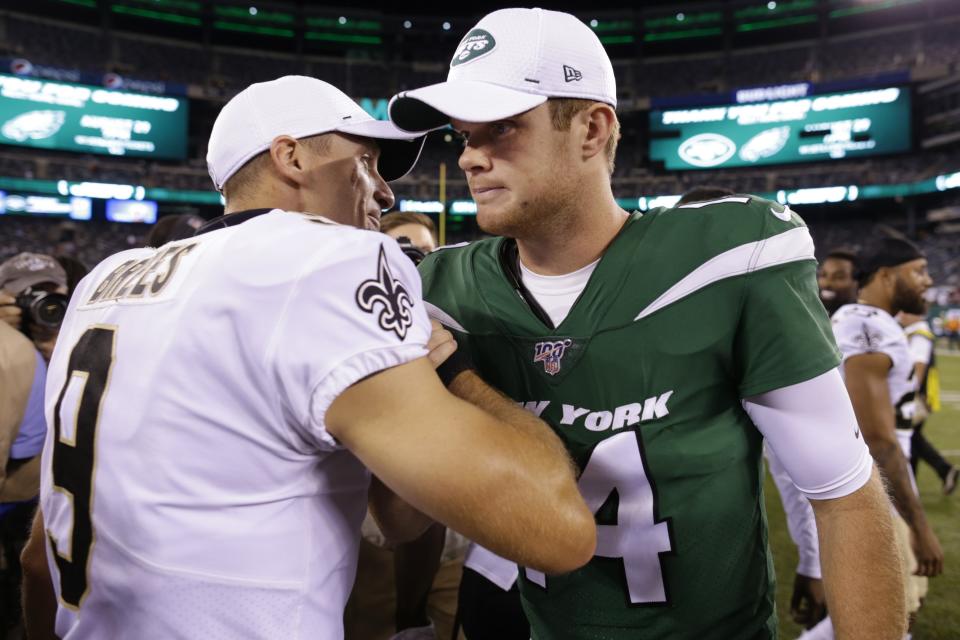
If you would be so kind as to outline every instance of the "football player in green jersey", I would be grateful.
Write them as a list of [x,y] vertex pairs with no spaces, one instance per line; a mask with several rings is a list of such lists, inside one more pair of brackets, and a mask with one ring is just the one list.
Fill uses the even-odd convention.
[[[554,577],[521,568],[517,581],[534,640],[775,639],[773,576],[762,497],[761,446],[764,439],[776,450],[796,485],[813,501],[821,537],[824,582],[839,637],[900,640],[906,627],[900,565],[895,558],[889,503],[862,439],[837,367],[840,358],[817,292],[812,240],[803,222],[789,208],[751,196],[737,196],[630,215],[617,206],[609,183],[617,137],[616,87],[611,63],[594,33],[571,15],[538,9],[506,9],[487,15],[464,37],[453,57],[447,82],[399,94],[390,103],[390,117],[405,130],[423,130],[452,124],[466,139],[459,161],[477,205],[479,227],[500,237],[436,251],[421,264],[425,299],[473,358],[478,374],[548,422],[559,434],[581,470],[580,490],[597,517],[597,555],[583,569]],[[506,590],[514,578],[481,553],[476,570]],[[454,379],[450,389],[459,394],[479,383],[477,373],[466,370]]]

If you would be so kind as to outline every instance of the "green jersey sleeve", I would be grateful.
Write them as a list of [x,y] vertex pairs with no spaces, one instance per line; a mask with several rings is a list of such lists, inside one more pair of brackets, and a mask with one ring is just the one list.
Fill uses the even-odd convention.
[[809,380],[837,366],[840,359],[827,314],[819,298],[816,280],[816,262],[813,256],[813,243],[803,222],[786,207],[778,215],[775,207],[765,222],[753,269],[744,279],[740,316],[735,335],[734,356],[740,397],[749,397]]

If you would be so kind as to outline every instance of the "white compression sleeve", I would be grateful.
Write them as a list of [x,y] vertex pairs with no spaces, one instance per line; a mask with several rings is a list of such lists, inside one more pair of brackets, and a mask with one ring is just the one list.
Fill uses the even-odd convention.
[[849,495],[864,485],[869,479],[873,464],[869,451],[860,433],[853,409],[839,371],[835,369],[809,380],[742,400],[744,408],[779,459],[797,488],[810,499],[830,499]]
[[799,559],[797,569],[798,574],[812,578],[821,579],[821,574],[817,528],[812,508],[807,497],[797,489],[780,460],[770,447],[764,447],[768,463],[768,468],[777,487],[786,516],[789,533],[798,550]]

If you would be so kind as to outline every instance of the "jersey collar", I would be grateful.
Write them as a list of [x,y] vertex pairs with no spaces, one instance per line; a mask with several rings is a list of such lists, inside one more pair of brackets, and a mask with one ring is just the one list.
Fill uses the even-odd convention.
[[250,209],[219,216],[207,222],[197,230],[193,235],[197,236],[212,231],[237,225],[274,210],[270,208],[259,208],[257,209]]

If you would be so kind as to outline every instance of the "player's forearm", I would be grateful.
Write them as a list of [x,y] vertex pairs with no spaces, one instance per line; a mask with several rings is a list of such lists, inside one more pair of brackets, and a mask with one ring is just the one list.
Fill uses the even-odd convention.
[[[522,459],[509,460],[509,464],[499,471],[490,466],[491,485],[484,493],[497,497],[495,501],[482,503],[482,508],[490,508],[489,518],[501,518],[501,514],[513,512],[525,512],[532,527],[549,518],[570,531],[568,540],[589,540],[589,544],[570,544],[569,558],[590,558],[595,544],[595,523],[592,515],[586,508],[575,482],[577,471],[562,442],[545,423],[487,384],[472,371],[467,371],[457,377],[450,386],[451,392],[497,418],[502,423],[510,427],[512,444],[504,447],[522,454]],[[514,489],[519,486],[536,486],[542,497],[532,502]],[[516,548],[506,555],[520,557],[535,551],[532,545],[528,550]],[[496,552],[495,546],[461,531],[484,546]],[[568,571],[569,569],[545,569],[546,573]],[[535,516],[535,511],[543,508],[550,510],[539,516]]]
[[884,441],[869,443],[871,454],[879,467],[888,488],[891,499],[896,509],[912,528],[918,526],[925,521],[925,514],[911,483],[908,463],[898,443],[894,441],[882,440]]
[[821,501],[811,500],[817,520],[821,551],[821,563],[828,606],[838,638],[849,640],[900,640],[906,632],[907,618],[905,598],[903,592],[904,570],[899,562],[894,561],[897,557],[891,512],[878,475],[875,469],[870,481],[855,493],[838,499]]
[[[457,376],[449,386],[449,390],[455,395],[482,409],[530,437],[536,439],[539,445],[569,460],[568,454],[560,439],[543,422],[517,403],[489,385],[473,371],[469,370]],[[571,461],[571,473],[578,474]]]
[[371,481],[368,497],[369,508],[381,531],[390,543],[397,544],[408,542],[415,539],[423,533],[435,521],[405,501],[374,476]]

